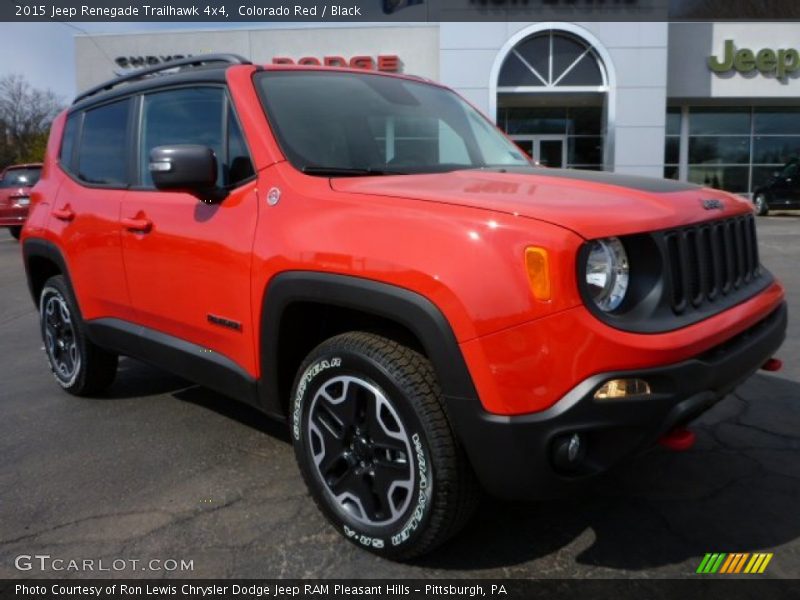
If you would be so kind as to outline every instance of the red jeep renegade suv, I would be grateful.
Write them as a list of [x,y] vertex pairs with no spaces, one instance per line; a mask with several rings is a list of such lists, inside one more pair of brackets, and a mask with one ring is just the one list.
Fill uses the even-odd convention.
[[75,395],[93,394],[112,384],[119,354],[146,360],[288,421],[301,473],[320,508],[344,537],[376,553],[401,560],[428,551],[454,534],[469,517],[481,487],[506,499],[554,495],[600,473],[693,420],[770,359],[784,338],[787,319],[783,287],[760,265],[751,204],[723,192],[671,181],[534,167],[492,124],[450,89],[411,77],[321,67],[255,66],[235,56],[214,55],[178,61],[109,82],[83,94],[53,124],[42,178],[33,191],[31,212],[23,231],[23,253],[31,293],[39,308],[46,353],[57,383]]

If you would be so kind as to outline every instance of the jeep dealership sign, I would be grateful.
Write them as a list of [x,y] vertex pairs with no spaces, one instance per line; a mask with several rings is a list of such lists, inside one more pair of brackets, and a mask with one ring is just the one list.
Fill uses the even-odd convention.
[[732,38],[724,41],[724,49],[720,56],[708,56],[707,63],[712,72],[723,74],[733,71],[743,74],[758,72],[765,75],[771,75],[780,80],[784,80],[800,69],[800,53],[794,48],[783,48],[779,49],[763,48],[756,51],[748,48],[737,48]]

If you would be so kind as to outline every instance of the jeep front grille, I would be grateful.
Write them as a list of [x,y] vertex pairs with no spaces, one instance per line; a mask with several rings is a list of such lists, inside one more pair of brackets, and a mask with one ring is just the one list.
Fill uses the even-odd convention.
[[761,275],[759,260],[754,217],[747,215],[666,231],[664,235],[667,262],[666,277],[672,309],[678,315],[692,308],[696,309],[747,286]]

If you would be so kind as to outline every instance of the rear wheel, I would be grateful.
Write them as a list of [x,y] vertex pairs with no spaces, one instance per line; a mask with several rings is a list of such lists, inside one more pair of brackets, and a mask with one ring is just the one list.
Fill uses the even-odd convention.
[[96,346],[87,338],[77,306],[63,276],[59,275],[47,280],[40,295],[39,307],[41,328],[45,350],[51,370],[58,384],[71,394],[82,396],[99,392],[106,388],[113,382],[117,368],[118,356]]
[[334,337],[317,347],[303,363],[294,387],[292,414],[292,435],[297,459],[309,490],[325,516],[350,541],[374,553],[394,559],[408,559],[428,552],[455,534],[471,516],[478,499],[477,485],[470,467],[451,430],[441,402],[441,394],[430,362],[418,353],[391,340],[369,333],[348,333]]
[[8,228],[11,235],[17,240],[19,240],[21,235],[22,227],[20,226],[13,226]]
[[763,193],[759,193],[755,195],[754,202],[756,213],[759,216],[766,216],[769,212],[769,208],[766,197]]

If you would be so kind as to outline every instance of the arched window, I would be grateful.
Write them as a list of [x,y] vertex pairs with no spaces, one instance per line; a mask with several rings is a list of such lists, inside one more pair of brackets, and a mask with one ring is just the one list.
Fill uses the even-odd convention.
[[498,91],[519,91],[526,88],[532,88],[538,91],[605,91],[608,86],[607,76],[602,63],[591,45],[581,39],[566,32],[553,30],[539,32],[521,41],[507,55],[500,70],[498,80]]

